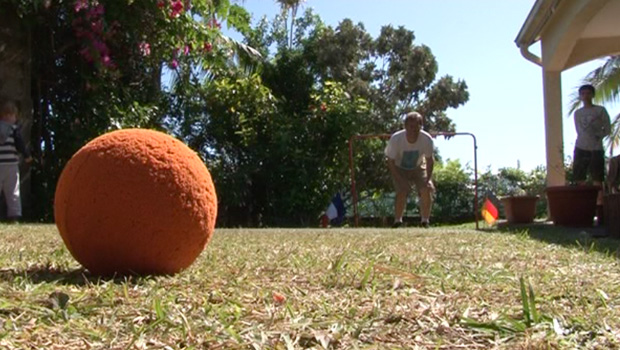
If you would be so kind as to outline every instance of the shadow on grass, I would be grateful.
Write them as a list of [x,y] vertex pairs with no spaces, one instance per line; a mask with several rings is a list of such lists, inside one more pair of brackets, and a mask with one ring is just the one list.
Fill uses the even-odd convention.
[[151,277],[142,277],[130,275],[114,276],[103,276],[95,275],[82,268],[70,270],[65,270],[50,266],[36,266],[26,269],[0,269],[0,281],[13,283],[20,278],[30,283],[36,284],[45,283],[53,283],[65,285],[83,286],[111,282],[117,284],[122,284],[126,283],[135,284],[141,284],[139,283]]
[[581,228],[563,227],[541,222],[525,225],[505,226],[497,228],[500,232],[513,233],[518,233],[527,232],[529,237],[547,243],[599,252],[605,254],[612,255],[620,259],[620,240],[606,236],[606,230],[603,228],[595,227]]

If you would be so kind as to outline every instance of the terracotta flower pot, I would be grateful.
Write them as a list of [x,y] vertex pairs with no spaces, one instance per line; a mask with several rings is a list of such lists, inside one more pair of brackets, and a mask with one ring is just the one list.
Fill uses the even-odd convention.
[[500,198],[504,207],[506,218],[509,224],[528,223],[532,223],[536,215],[536,203],[540,196],[508,196]]
[[599,187],[595,186],[554,186],[546,188],[546,194],[548,201],[551,219],[555,225],[574,227],[585,227],[592,226],[596,210],[596,203]]
[[605,209],[605,219],[608,233],[614,238],[620,238],[620,193],[615,193],[613,194],[609,194],[604,197],[605,201],[604,205]]

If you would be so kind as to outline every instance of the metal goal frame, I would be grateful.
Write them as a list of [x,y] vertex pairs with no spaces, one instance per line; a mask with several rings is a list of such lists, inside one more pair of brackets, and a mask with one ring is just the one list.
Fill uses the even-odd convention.
[[[351,182],[351,194],[353,209],[354,223],[355,227],[359,227],[358,202],[358,198],[356,188],[354,156],[354,143],[359,140],[376,139],[389,139],[392,134],[364,134],[362,135],[355,135],[351,136],[348,142],[349,148],[349,162]],[[447,139],[456,136],[468,136],[472,137],[473,141],[474,167],[474,217],[476,230],[479,229],[478,194],[478,180],[477,157],[477,141],[475,135],[469,132],[431,132],[431,136],[435,138],[441,135]]]

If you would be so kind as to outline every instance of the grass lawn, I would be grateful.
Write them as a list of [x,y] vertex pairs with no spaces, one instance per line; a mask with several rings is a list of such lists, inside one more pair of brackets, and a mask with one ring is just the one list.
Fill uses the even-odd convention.
[[620,240],[593,239],[578,230],[541,227],[518,231],[475,232],[470,226],[423,229],[313,229],[217,230],[211,243],[189,269],[173,277],[99,279],[83,271],[66,250],[53,225],[0,225],[0,349],[295,349],[300,348],[373,349],[405,348],[414,349],[529,349],[620,348]]

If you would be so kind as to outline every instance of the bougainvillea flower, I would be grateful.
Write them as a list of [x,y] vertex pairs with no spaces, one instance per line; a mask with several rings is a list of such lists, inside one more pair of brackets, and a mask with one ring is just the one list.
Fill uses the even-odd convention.
[[149,43],[145,42],[141,42],[139,45],[139,49],[141,54],[144,56],[149,56],[151,52],[150,45]]
[[76,13],[81,11],[82,10],[87,8],[88,6],[88,1],[86,0],[76,0],[74,4],[74,10]]
[[183,10],[184,6],[181,0],[176,0],[171,3],[171,11],[170,15],[172,18],[176,18],[179,17]]
[[112,67],[113,65],[113,63],[111,59],[108,55],[104,55],[101,60],[102,64],[107,67]]

